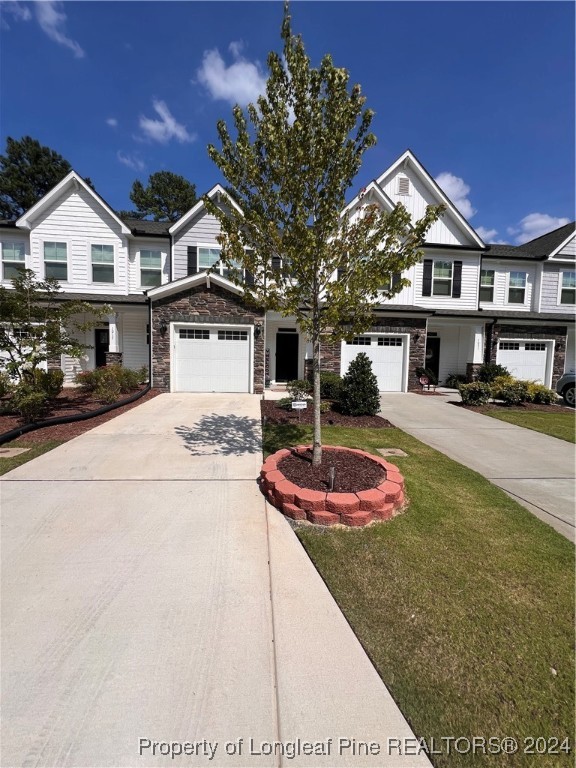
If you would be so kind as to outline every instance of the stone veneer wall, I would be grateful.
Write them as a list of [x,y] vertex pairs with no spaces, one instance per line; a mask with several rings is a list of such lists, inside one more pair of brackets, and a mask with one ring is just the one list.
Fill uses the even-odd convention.
[[111,352],[107,351],[105,354],[105,362],[106,366],[116,364],[122,365],[123,359],[123,353],[119,352]]
[[497,324],[493,326],[487,326],[487,330],[492,328],[492,333],[490,355],[490,362],[496,363],[496,359],[499,339],[516,338],[539,340],[555,340],[552,380],[552,388],[554,388],[557,380],[561,377],[564,371],[566,347],[567,326],[520,325]]
[[262,325],[263,315],[262,311],[246,305],[241,298],[219,286],[213,285],[209,288],[204,285],[186,291],[159,299],[153,303],[152,314],[152,374],[153,386],[163,391],[170,391],[170,334],[168,330],[163,338],[158,328],[163,320],[168,327],[173,322],[182,322],[214,324],[243,324],[260,326],[261,332],[259,338],[254,338],[254,392],[259,393],[263,392],[264,362],[264,337]]

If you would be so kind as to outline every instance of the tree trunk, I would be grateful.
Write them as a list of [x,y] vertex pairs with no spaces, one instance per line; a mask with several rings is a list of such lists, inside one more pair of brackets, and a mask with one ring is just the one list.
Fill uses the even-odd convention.
[[313,403],[314,413],[313,436],[313,449],[312,462],[313,466],[317,466],[321,464],[322,456],[321,431],[320,394],[320,334],[318,330],[314,330],[312,342],[313,350]]

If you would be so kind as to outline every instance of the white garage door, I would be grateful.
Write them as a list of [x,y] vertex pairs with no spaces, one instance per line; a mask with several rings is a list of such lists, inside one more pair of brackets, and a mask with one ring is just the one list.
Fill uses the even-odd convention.
[[536,381],[546,383],[546,376],[548,357],[551,352],[551,346],[549,342],[519,341],[508,341],[500,340],[498,346],[497,363],[507,368],[514,377],[519,379]]
[[174,331],[174,359],[173,363],[174,381],[173,390],[179,392],[250,392],[250,334],[248,329],[228,328],[224,326],[191,327],[175,326]]
[[357,336],[350,342],[344,342],[342,350],[342,374],[346,373],[350,362],[360,353],[364,351],[372,362],[372,369],[377,378],[380,391],[402,391],[404,378],[403,374],[404,368],[404,339],[399,336],[371,335]]

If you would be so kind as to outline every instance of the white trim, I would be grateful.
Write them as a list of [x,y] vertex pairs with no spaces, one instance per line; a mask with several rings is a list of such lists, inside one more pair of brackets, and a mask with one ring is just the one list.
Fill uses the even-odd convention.
[[548,255],[548,259],[554,258],[572,239],[576,237],[576,231],[574,231],[551,253]]
[[19,245],[23,245],[24,251],[24,262],[6,262],[8,265],[15,264],[23,265],[24,270],[28,268],[28,260],[29,254],[26,253],[26,244],[25,240],[20,241],[18,240],[8,240],[0,239],[0,281],[8,282],[12,280],[12,278],[6,278],[4,274],[4,246],[7,245],[12,246]]
[[32,220],[46,207],[55,199],[59,197],[68,186],[73,188],[77,185],[81,186],[120,226],[122,234],[131,235],[131,231],[127,226],[105,202],[100,196],[96,194],[80,176],[76,172],[72,170],[51,190],[45,195],[31,208],[16,221],[16,226],[31,230],[32,228]]
[[149,247],[149,245],[140,243],[136,251],[135,264],[137,268],[137,282],[138,290],[144,291],[151,290],[150,286],[146,286],[142,285],[141,276],[142,267],[141,266],[141,250],[152,251],[158,251],[160,254],[160,266],[159,270],[160,274],[160,284],[153,289],[160,287],[164,284],[164,275],[166,263],[166,253],[162,248],[154,247]]
[[576,266],[573,268],[568,268],[560,269],[558,273],[557,303],[557,307],[565,307],[569,308],[575,306],[576,302],[570,303],[572,304],[561,303],[561,293],[563,288],[562,283],[562,275],[566,272],[571,272],[576,273]]
[[395,204],[383,190],[379,187],[375,181],[371,181],[364,189],[361,197],[359,192],[352,200],[341,212],[340,217],[341,218],[351,211],[355,205],[365,198],[370,193],[374,193],[385,208],[391,211],[395,208]]
[[235,329],[248,331],[249,353],[249,388],[248,393],[254,394],[254,357],[255,353],[254,334],[254,324],[202,323],[171,320],[169,324],[170,356],[170,393],[175,392],[174,386],[175,378],[174,373],[175,363],[176,341],[175,331],[177,326],[179,328],[220,329]]
[[[205,207],[204,199],[200,199],[191,209],[169,228],[168,232],[173,235],[183,227]],[[218,195],[224,195],[232,207],[236,209],[239,214],[243,216],[243,211],[224,188],[219,184],[217,184],[205,195],[211,199]]]
[[[87,254],[89,262],[90,272],[90,278],[87,282],[91,285],[104,286],[117,286],[117,250],[116,248],[117,242],[99,242],[88,240],[88,252]],[[111,245],[113,249],[113,268],[114,278],[113,282],[94,281],[93,276],[93,268],[94,264],[92,260],[92,246],[96,246],[99,245]],[[102,262],[102,266],[106,266],[106,264]]]
[[545,344],[547,348],[547,355],[544,380],[544,385],[551,389],[553,370],[553,366],[555,351],[555,339],[541,339],[514,337],[499,337],[497,342],[496,357],[496,361],[498,361],[498,354],[500,350],[500,342],[524,343],[538,343]]
[[239,295],[243,295],[244,291],[241,287],[237,286],[223,277],[213,273],[209,275],[206,270],[194,275],[185,277],[165,284],[146,291],[146,295],[153,299],[159,298],[183,291],[194,287],[203,283],[209,286],[210,281],[223,288]]
[[[454,260],[449,258],[440,258],[433,258],[431,294],[430,298],[434,297],[442,299],[453,298],[452,294],[453,292],[454,266]],[[434,272],[436,263],[450,264],[450,275],[449,279],[444,277],[435,277]],[[449,283],[450,289],[447,294],[437,293],[434,292],[434,285],[436,280],[440,283]]]
[[[395,337],[403,339],[402,374],[402,392],[408,392],[409,363],[410,343],[410,333],[400,333],[378,332],[368,331],[370,332],[355,334],[359,336],[384,337]],[[344,352],[346,341],[342,339],[340,351],[340,375],[343,376],[346,372],[344,369]]]
[[[528,271],[520,269],[512,269],[506,272],[505,299],[505,305],[514,307],[515,306],[527,306],[528,288]],[[512,272],[522,273],[525,275],[524,294],[524,298],[523,302],[509,302],[510,280]],[[517,290],[520,289],[516,286],[512,287]]]
[[430,190],[436,196],[446,205],[447,209],[457,220],[464,229],[477,244],[481,248],[485,249],[485,244],[483,241],[467,221],[421,164],[410,150],[406,150],[387,170],[376,179],[376,183],[380,185],[401,166],[411,164],[414,170],[419,176],[421,181],[427,185]]
[[[39,274],[41,280],[46,280],[45,243],[66,243],[66,248],[67,258],[66,262],[67,268],[67,278],[65,281],[59,280],[60,285],[71,286],[74,282],[70,279],[71,275],[71,239],[58,237],[60,238],[54,239],[42,238],[38,240],[39,245],[40,267]],[[61,262],[51,262],[54,263],[63,263]]]

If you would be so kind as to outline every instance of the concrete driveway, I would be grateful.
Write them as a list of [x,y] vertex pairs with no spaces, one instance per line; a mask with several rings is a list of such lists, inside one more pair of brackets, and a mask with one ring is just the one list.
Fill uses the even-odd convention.
[[218,765],[429,766],[425,756],[418,757],[413,734],[284,518],[265,503],[255,482],[261,463],[258,397],[245,395],[161,395],[10,473],[2,480],[2,724],[2,767]]
[[574,444],[454,406],[449,401],[459,400],[459,395],[439,396],[426,396],[414,394],[388,393],[381,397],[381,415],[403,430],[462,464],[476,471],[504,490],[514,499],[573,542],[575,538],[575,504],[574,489],[575,467],[575,448]]

